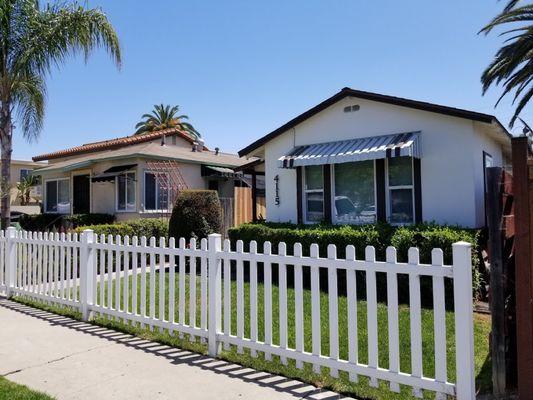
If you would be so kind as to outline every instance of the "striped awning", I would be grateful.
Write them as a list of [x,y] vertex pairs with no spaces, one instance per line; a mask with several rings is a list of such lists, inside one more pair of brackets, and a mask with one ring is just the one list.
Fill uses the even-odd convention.
[[403,133],[331,142],[300,146],[295,147],[290,153],[278,159],[279,168],[294,168],[299,166],[332,164],[404,156],[409,156],[420,158],[420,152],[418,140],[419,136],[419,132]]

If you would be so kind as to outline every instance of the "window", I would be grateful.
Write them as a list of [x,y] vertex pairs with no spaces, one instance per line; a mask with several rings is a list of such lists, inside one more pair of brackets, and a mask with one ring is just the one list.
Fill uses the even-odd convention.
[[396,157],[388,159],[388,204],[389,202],[388,212],[389,222],[395,224],[405,224],[414,222],[414,197],[413,174],[413,161],[412,157]]
[[116,180],[117,206],[117,211],[135,211],[136,201],[136,189],[135,172],[129,172],[117,176]]
[[169,200],[168,177],[162,174],[156,174],[148,172],[145,172],[144,189],[144,210],[168,210],[169,206]]
[[304,170],[305,172],[304,182],[305,204],[305,214],[307,222],[321,222],[324,218],[324,190],[323,167],[320,165],[315,165],[313,166],[306,166]]
[[31,169],[21,169],[20,171],[20,175],[19,182],[21,182],[29,176],[34,171]]
[[354,224],[374,223],[376,219],[374,172],[374,160],[336,164],[334,167],[334,192],[335,222],[339,223]]
[[51,213],[70,214],[70,200],[69,179],[61,179],[59,180],[50,180],[46,181],[45,188],[45,211]]

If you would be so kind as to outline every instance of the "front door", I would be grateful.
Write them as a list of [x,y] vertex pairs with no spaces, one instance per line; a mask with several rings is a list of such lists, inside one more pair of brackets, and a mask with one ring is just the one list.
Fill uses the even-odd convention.
[[73,214],[82,214],[90,212],[90,175],[75,175],[73,178]]

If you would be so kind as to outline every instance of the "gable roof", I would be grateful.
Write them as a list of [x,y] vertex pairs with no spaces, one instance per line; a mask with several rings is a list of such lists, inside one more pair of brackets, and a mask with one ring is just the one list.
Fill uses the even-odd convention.
[[[113,139],[89,143],[74,147],[49,153],[35,156],[33,157],[33,161],[40,161],[60,158],[69,156],[89,153],[120,148],[126,146],[153,141],[164,136],[177,136],[186,140],[192,144],[194,140],[191,136],[177,128],[171,128],[144,134],[126,136]],[[207,149],[204,145],[204,149],[207,150]]]
[[425,111],[481,122],[489,124],[496,123],[509,137],[513,137],[510,134],[495,116],[487,114],[441,105],[398,97],[375,93],[357,90],[346,87],[334,95],[308,110],[266,135],[252,143],[238,152],[239,156],[244,156],[255,150],[283,133],[322,111],[341,100],[347,97],[354,97],[384,103]]

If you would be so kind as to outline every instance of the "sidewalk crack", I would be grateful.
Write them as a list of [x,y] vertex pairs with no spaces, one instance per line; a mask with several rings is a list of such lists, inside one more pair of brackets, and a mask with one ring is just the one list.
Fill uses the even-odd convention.
[[8,372],[0,375],[0,376],[5,377],[12,375],[31,369],[41,367],[41,366],[53,364],[69,358],[75,356],[108,347],[115,345],[114,343],[89,348],[85,350],[71,353],[58,358],[47,361],[39,364],[31,365],[30,366],[14,370]]

